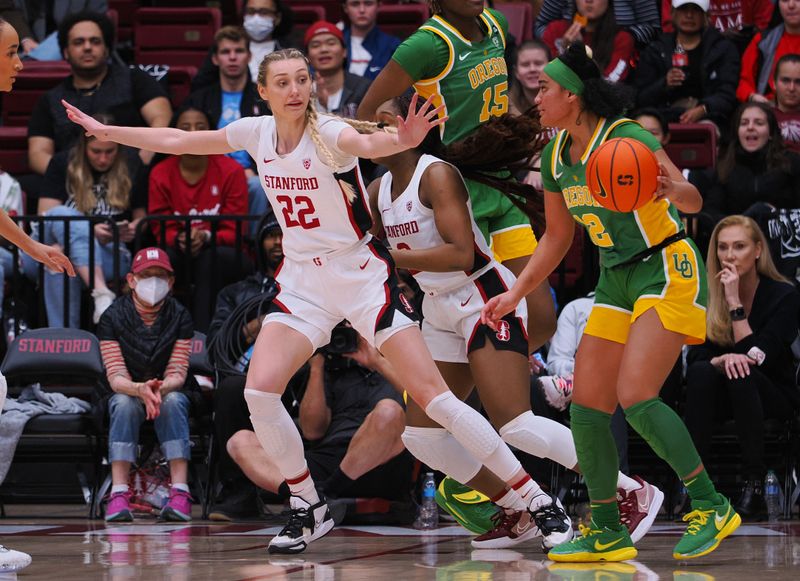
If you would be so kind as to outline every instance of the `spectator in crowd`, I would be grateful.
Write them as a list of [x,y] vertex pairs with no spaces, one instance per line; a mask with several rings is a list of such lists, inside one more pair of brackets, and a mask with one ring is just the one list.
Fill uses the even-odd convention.
[[109,437],[109,460],[111,464],[112,486],[105,517],[108,522],[131,521],[129,481],[130,464],[136,461],[140,427],[144,420],[154,420],[155,431],[163,453],[169,463],[171,482],[169,500],[160,513],[162,521],[191,521],[191,499],[188,486],[188,462],[190,458],[190,447],[188,419],[192,401],[192,392],[196,393],[198,388],[188,370],[193,324],[188,311],[169,294],[174,282],[173,268],[167,255],[162,249],[150,247],[139,251],[134,258],[131,271],[126,278],[133,292],[117,299],[102,316],[97,332],[108,381],[113,393],[108,402],[110,420]]
[[513,81],[509,93],[509,112],[515,115],[519,115],[529,110],[537,107],[535,100],[539,90],[539,80],[540,74],[544,67],[552,58],[551,52],[547,45],[538,40],[530,40],[521,44],[517,51],[513,71]]
[[722,220],[713,231],[707,259],[709,290],[706,343],[690,348],[687,359],[686,422],[699,453],[708,453],[717,418],[733,416],[742,453],[744,484],[735,509],[744,517],[755,517],[764,512],[764,500],[761,486],[766,472],[764,442],[764,420],[768,418],[789,419],[795,415],[800,399],[795,380],[791,345],[797,336],[800,297],[792,284],[779,274],[772,260],[764,234],[751,218],[733,214]]
[[776,65],[774,78],[775,86],[775,106],[774,110],[785,146],[790,150],[796,153],[800,153],[800,53],[791,53],[781,57]]
[[[38,201],[38,215],[52,217],[103,216],[107,221],[93,224],[93,238],[85,221],[70,221],[68,232],[65,220],[42,221],[35,229],[43,228],[42,238],[45,243],[65,248],[69,231],[69,254],[84,285],[91,289],[94,300],[94,323],[98,322],[101,315],[114,299],[116,294],[107,287],[107,281],[117,278],[128,272],[131,260],[126,244],[133,240],[138,222],[146,213],[147,200],[146,185],[141,175],[141,161],[135,152],[111,142],[104,142],[80,133],[74,146],[53,156],[44,177],[43,188]],[[49,326],[80,328],[81,285],[77,279],[70,279],[68,319],[64,319],[64,276],[45,270],[44,279],[45,304]],[[35,279],[39,272],[37,262],[23,254],[23,265],[28,275]],[[96,114],[95,118],[104,123],[113,123],[113,118],[107,114]],[[93,286],[91,282],[90,244],[94,245]],[[119,238],[119,245],[115,247],[111,223],[115,223]],[[115,252],[118,260],[118,271],[114,270]]]
[[768,30],[756,34],[750,42],[742,57],[740,78],[736,94],[739,101],[752,100],[766,102],[773,101],[775,96],[775,85],[774,70],[779,59],[786,54],[800,53],[800,0],[777,0],[778,16],[777,20],[779,24]]
[[562,54],[573,41],[580,39],[592,49],[594,59],[598,64],[606,79],[612,82],[622,81],[628,76],[635,54],[635,44],[633,35],[617,24],[613,6],[606,0],[576,0],[576,11],[572,20],[561,19],[552,21],[546,26],[542,39],[554,54]]
[[673,8],[672,17],[676,32],[661,34],[642,51],[635,77],[638,107],[653,107],[661,111],[669,122],[687,123],[710,122],[718,128],[724,127],[736,105],[735,91],[739,73],[739,63],[738,54],[731,42],[727,40],[713,27],[705,25],[709,0],[672,0]]
[[[278,290],[274,275],[283,258],[281,229],[276,219],[270,214],[260,221],[257,239],[256,255],[259,271],[248,277],[221,290],[217,298],[213,317],[207,335],[209,359],[218,371],[221,378],[215,390],[215,439],[220,445],[217,469],[221,488],[209,515],[210,520],[235,520],[256,515],[256,489],[227,454],[226,443],[238,430],[251,429],[248,410],[244,400],[245,376],[264,314],[268,311]],[[290,409],[297,393],[301,391],[305,381],[305,370],[293,378],[286,393]]]
[[29,24],[25,12],[17,4],[16,0],[0,0],[0,17],[10,24],[18,33],[20,41],[20,52],[27,54],[39,45],[33,33]]
[[[242,27],[226,26],[216,32],[212,49],[212,61],[219,71],[218,80],[190,94],[184,105],[204,112],[209,116],[210,127],[220,129],[243,117],[257,116],[269,114],[269,106],[259,95],[255,84],[250,78],[248,67],[251,57],[248,46],[248,36]],[[255,161],[244,150],[228,154],[244,168],[248,186],[248,213],[252,215],[264,215],[268,207],[268,201],[256,171]],[[253,223],[253,233],[258,224]]]
[[[768,28],[773,14],[774,4],[772,0],[710,0],[709,8],[707,14],[709,23],[730,40],[743,52],[753,35]],[[672,17],[672,0],[661,0],[662,28],[663,32],[674,32]]]
[[[412,459],[404,450],[401,435],[405,427],[403,399],[388,378],[394,378],[392,369],[378,351],[353,332],[354,350],[341,355],[333,354],[330,345],[310,358],[307,385],[299,408],[299,426],[304,439],[314,443],[305,452],[308,469],[328,498],[364,496],[397,499],[406,495],[411,479]],[[263,490],[288,498],[289,489],[261,446],[254,432],[250,428],[236,433],[227,443],[227,451],[250,479]]]
[[355,117],[357,108],[370,86],[369,80],[345,70],[345,62],[347,55],[343,33],[331,22],[319,21],[310,26],[305,33],[304,42],[309,61],[313,70],[319,111],[351,118]]
[[348,72],[371,80],[375,78],[390,59],[394,51],[400,43],[400,39],[381,31],[377,25],[377,17],[380,0],[343,0],[343,9],[347,19],[343,32],[346,50],[348,57]]
[[634,112],[631,117],[638,122],[656,138],[662,146],[666,146],[670,139],[669,125],[664,116],[657,109],[651,108],[644,108]]
[[[203,220],[202,216],[227,215],[244,215],[247,210],[247,184],[243,168],[234,160],[224,155],[201,155],[185,154],[169,157],[155,166],[150,174],[148,209],[149,214],[197,216],[198,220],[192,220],[189,237],[186,231],[185,222],[169,221],[163,223],[153,222],[152,228],[158,240],[163,226],[165,230],[164,237],[170,254],[178,269],[179,276],[185,269],[181,267],[190,256],[193,272],[201,278],[195,286],[192,302],[192,317],[198,330],[205,331],[208,327],[216,294],[221,287],[241,278],[242,266],[236,256],[235,245],[237,237],[236,223],[224,219],[213,226],[211,222]],[[198,109],[187,107],[179,111],[174,126],[185,131],[208,130],[211,126],[207,115]],[[212,232],[216,229],[215,249],[211,250]]]
[[757,101],[741,104],[733,117],[732,130],[734,136],[721,155],[704,194],[703,211],[717,220],[725,216],[744,213],[755,216],[764,210],[770,211],[776,208],[800,208],[800,156],[785,149],[774,112],[769,105]]
[[[61,23],[58,36],[59,46],[71,69],[71,74],[61,83],[40,97],[33,111],[28,130],[29,141],[28,154],[30,167],[35,173],[43,176],[54,153],[68,149],[82,131],[67,119],[61,100],[65,100],[92,114],[103,112],[111,113],[119,124],[142,126],[167,127],[172,112],[168,98],[158,82],[144,71],[109,61],[114,42],[114,26],[105,14],[90,12],[80,12],[69,16]],[[139,152],[146,165],[152,158],[152,152]],[[41,188],[34,185],[36,193]]]
[[[634,37],[639,46],[644,46],[657,35],[660,25],[660,17],[657,3],[652,0],[612,0],[613,11],[615,15],[617,24],[627,29]],[[576,2],[572,0],[543,0],[540,10],[535,23],[534,31],[537,38],[543,38],[547,25],[556,20],[563,19],[573,21],[576,11]]]
[[[288,37],[291,32],[293,24],[292,12],[286,0],[245,0],[242,7],[243,17],[242,25],[249,38],[249,48],[251,56],[248,64],[250,79],[255,82],[258,76],[258,67],[265,56],[275,51],[291,47]],[[212,48],[197,74],[192,81],[192,92],[215,82],[219,79],[218,65],[213,62],[213,50]]]

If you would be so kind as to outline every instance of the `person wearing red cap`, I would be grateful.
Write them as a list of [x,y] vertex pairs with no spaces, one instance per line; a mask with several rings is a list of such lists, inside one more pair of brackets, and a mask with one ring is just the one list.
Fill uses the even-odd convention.
[[315,78],[318,109],[325,112],[352,118],[370,85],[370,81],[345,70],[345,62],[348,56],[342,31],[330,22],[318,21],[308,28],[305,34],[304,43],[310,63],[315,73]]
[[194,326],[188,311],[169,294],[174,282],[173,268],[166,252],[159,248],[151,247],[140,250],[133,259],[131,271],[126,278],[133,292],[117,299],[102,315],[97,331],[108,381],[114,393],[108,403],[110,420],[109,437],[109,458],[112,474],[112,487],[106,510],[106,520],[110,522],[125,522],[133,520],[130,504],[131,494],[128,484],[131,463],[136,461],[140,426],[145,419],[154,421],[156,435],[170,467],[171,485],[169,500],[160,513],[162,521],[191,521],[191,499],[187,483],[190,448],[188,419],[192,393],[198,389],[193,377],[188,374],[189,353]]

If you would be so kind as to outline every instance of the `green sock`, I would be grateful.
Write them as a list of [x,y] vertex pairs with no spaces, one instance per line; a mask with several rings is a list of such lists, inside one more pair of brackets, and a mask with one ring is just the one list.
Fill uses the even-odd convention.
[[[617,448],[610,427],[611,415],[598,410],[588,408],[572,403],[570,412],[572,432],[577,454],[580,470],[583,474],[587,485],[590,499],[604,501],[609,499],[616,498],[616,487],[619,462]],[[617,510],[616,503],[612,503],[614,510]]]
[[700,473],[688,479],[684,479],[684,484],[692,500],[696,500],[707,501],[716,504],[720,504],[720,496],[717,492],[713,483],[708,475],[707,471],[704,468]]
[[[658,456],[667,462],[680,478],[691,473],[702,464],[690,435],[684,423],[675,412],[658,398],[654,398],[637,403],[625,410],[627,421],[651,447]],[[693,499],[706,499],[716,493],[714,486],[703,469],[703,478],[692,479],[693,485],[697,484],[697,492],[704,496],[698,497],[687,487]]]
[[590,507],[592,512],[592,523],[598,528],[607,528],[617,530],[622,528],[618,506],[616,501],[605,503],[590,503]]

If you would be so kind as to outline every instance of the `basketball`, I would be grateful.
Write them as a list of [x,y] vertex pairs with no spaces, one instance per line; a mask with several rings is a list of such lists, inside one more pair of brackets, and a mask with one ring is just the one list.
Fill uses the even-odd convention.
[[605,142],[590,155],[586,168],[586,182],[590,192],[597,202],[608,210],[619,212],[630,212],[638,209],[651,200],[658,186],[659,164],[653,152],[641,142],[631,138],[615,138]]

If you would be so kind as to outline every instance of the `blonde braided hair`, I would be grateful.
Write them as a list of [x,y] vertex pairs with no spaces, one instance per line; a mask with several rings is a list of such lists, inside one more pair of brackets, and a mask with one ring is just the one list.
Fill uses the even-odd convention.
[[[315,95],[311,94],[306,110],[305,117],[310,136],[321,159],[337,174],[342,170],[331,150],[321,137],[319,130],[318,113],[314,104],[316,100]],[[268,68],[271,63],[283,60],[302,60],[310,71],[310,65],[305,55],[297,49],[283,49],[266,55],[260,63],[257,80],[259,86],[266,86]],[[331,115],[331,116],[348,124],[361,133],[373,133],[379,131],[389,131],[389,129],[381,126],[377,123],[357,120]],[[337,180],[348,201],[351,202],[357,197],[353,185],[341,179]]]

